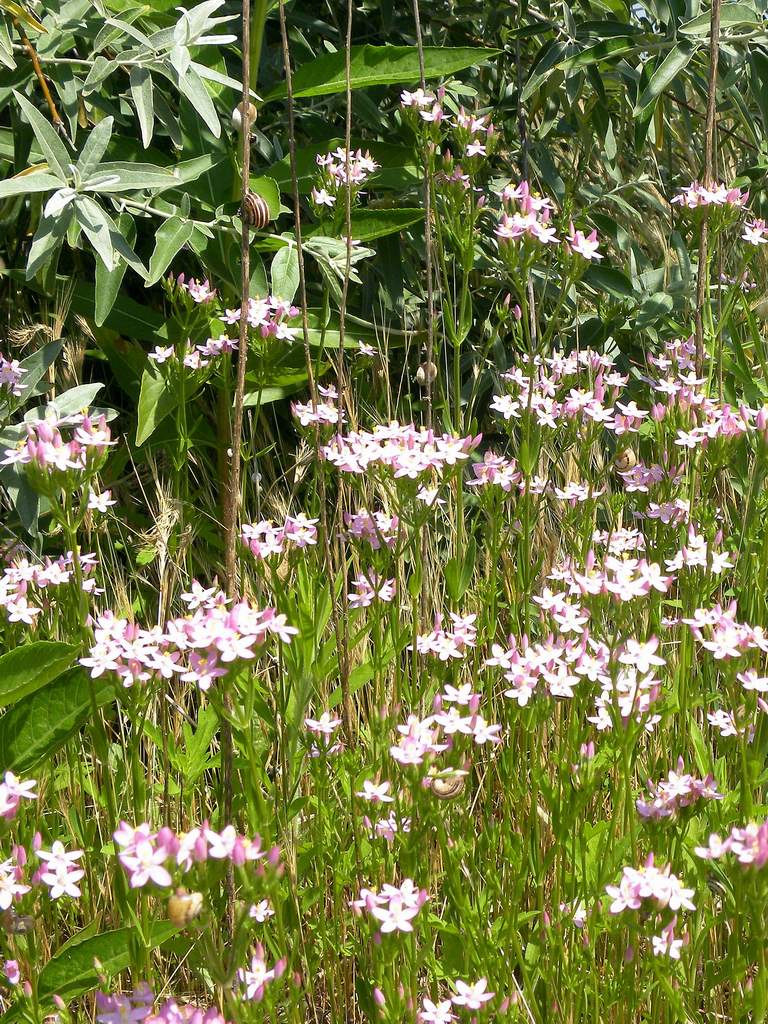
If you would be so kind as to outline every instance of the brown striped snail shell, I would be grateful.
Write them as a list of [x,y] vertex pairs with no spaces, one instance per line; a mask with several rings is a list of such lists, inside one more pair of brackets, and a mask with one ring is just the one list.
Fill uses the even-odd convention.
[[250,226],[260,230],[266,227],[271,220],[269,206],[263,197],[249,190],[244,196],[241,208],[241,215],[244,222]]
[[203,904],[203,895],[198,892],[189,892],[180,886],[169,898],[167,907],[169,920],[178,927],[185,927],[200,914]]

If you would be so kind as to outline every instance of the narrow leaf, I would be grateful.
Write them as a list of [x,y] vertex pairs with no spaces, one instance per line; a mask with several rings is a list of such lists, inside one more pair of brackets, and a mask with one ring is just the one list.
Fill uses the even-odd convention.
[[50,170],[56,174],[61,180],[61,184],[66,183],[71,176],[70,165],[72,161],[72,156],[53,126],[36,107],[19,92],[14,91],[14,97],[25,114],[34,132],[37,141],[49,165]]
[[151,74],[146,67],[135,66],[131,69],[130,78],[130,87],[141,131],[143,145],[145,149],[149,146],[153,135],[154,117],[153,83]]
[[635,110],[636,115],[654,101],[670,84],[688,64],[698,49],[698,44],[682,41],[671,50],[653,73],[649,82],[638,101]]
[[149,273],[146,283],[147,287],[158,282],[176,255],[191,237],[194,227],[191,221],[176,217],[172,217],[164,222],[156,233],[155,248],[150,262]]

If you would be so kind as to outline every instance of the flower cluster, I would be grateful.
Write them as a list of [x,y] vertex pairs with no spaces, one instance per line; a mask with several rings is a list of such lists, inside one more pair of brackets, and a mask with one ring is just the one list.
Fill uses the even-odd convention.
[[154,1012],[153,1008],[155,997],[153,991],[146,983],[141,983],[134,988],[133,993],[109,994],[100,991],[96,993],[96,1019],[99,1024],[166,1024],[229,1024],[215,1006],[204,1010],[199,1006],[188,1004],[178,1004],[174,999],[168,999]]
[[617,915],[628,909],[639,910],[645,901],[650,901],[659,909],[669,908],[674,911],[682,909],[696,910],[691,898],[694,894],[694,890],[685,888],[679,878],[671,872],[671,866],[667,865],[663,868],[655,867],[654,855],[650,854],[644,865],[637,869],[628,866],[623,869],[622,877],[618,886],[607,886],[606,891],[612,900],[610,912]]
[[684,761],[679,757],[677,771],[670,770],[667,778],[655,783],[648,779],[649,799],[640,798],[635,802],[639,815],[646,819],[656,820],[674,817],[680,809],[689,807],[701,800],[720,800],[724,798],[719,791],[712,775],[708,775],[702,780],[684,772]]
[[5,397],[20,397],[26,387],[22,384],[23,376],[27,371],[17,360],[12,360],[8,359],[0,353],[0,396]]
[[729,187],[722,183],[715,183],[710,188],[696,181],[681,189],[671,202],[691,209],[695,209],[702,206],[728,206],[740,208],[745,206],[749,198],[749,191],[743,192],[737,187]]
[[239,867],[268,858],[272,865],[277,864],[280,852],[275,848],[269,851],[262,848],[260,837],[249,838],[239,834],[231,824],[219,832],[210,828],[207,822],[187,832],[178,834],[168,827],[153,831],[147,822],[134,827],[123,820],[114,834],[114,840],[120,849],[119,860],[128,873],[131,888],[142,888],[151,882],[162,887],[169,887],[173,881],[169,866],[178,875],[190,871],[195,865],[209,860],[228,861]]
[[516,186],[509,185],[502,191],[502,201],[503,207],[501,217],[494,233],[501,244],[525,239],[547,245],[557,243],[556,229],[551,223],[553,207],[551,200],[537,196],[531,192],[528,181],[522,181]]
[[475,646],[477,631],[475,624],[477,616],[473,614],[462,616],[455,613],[449,613],[452,625],[451,629],[447,630],[442,627],[442,617],[438,612],[435,617],[435,627],[430,633],[417,636],[416,641],[416,648],[419,654],[433,655],[444,661],[463,658],[467,649]]
[[[4,569],[0,578],[0,608],[3,608],[10,622],[21,622],[31,626],[46,607],[52,606],[52,601],[42,592],[68,584],[75,579],[74,558],[72,551],[53,560],[48,558],[38,563],[30,563],[25,557],[14,557]],[[97,563],[95,554],[80,554],[81,585],[85,593],[99,593],[93,573]]]
[[395,515],[390,516],[382,511],[376,511],[371,513],[364,508],[354,513],[344,513],[344,520],[348,537],[357,540],[367,542],[373,550],[379,550],[382,546],[393,548],[396,542],[399,525],[399,517]]
[[[36,479],[41,480],[58,473],[61,484],[70,479],[74,487],[81,477],[94,475],[103,463],[109,446],[114,444],[104,414],[93,419],[85,414],[58,419],[51,417],[26,425],[26,440],[13,449],[5,449],[5,456],[0,465],[16,465],[29,466]],[[72,428],[73,434],[70,440],[65,441],[61,431],[62,426]]]
[[195,683],[203,690],[209,689],[216,679],[225,675],[232,662],[255,659],[257,651],[272,634],[287,643],[298,630],[286,624],[286,619],[271,607],[259,611],[243,599],[231,606],[223,594],[212,588],[184,595],[193,611],[187,616],[171,620],[163,630],[156,627],[147,630],[107,612],[97,617],[94,626],[94,643],[87,656],[79,662],[90,670],[93,679],[107,672],[115,673],[125,688],[157,678],[170,679],[177,675],[182,681]]
[[321,180],[318,187],[312,188],[312,202],[319,207],[333,207],[336,203],[339,191],[349,185],[355,192],[380,168],[367,150],[363,153],[360,149],[348,152],[343,146],[330,153],[317,155],[316,160],[321,172]]
[[446,470],[467,459],[482,439],[481,435],[462,437],[446,434],[440,435],[429,429],[393,422],[388,425],[379,425],[372,431],[353,432],[345,436],[338,436],[321,449],[322,456],[340,471],[355,474],[362,474],[375,467],[385,467],[391,470],[396,479],[405,478],[416,480],[428,474],[435,474],[439,477]]
[[[259,332],[262,338],[274,338],[278,340],[292,341],[298,333],[298,328],[289,326],[285,321],[299,316],[299,310],[289,302],[273,295],[266,298],[249,298],[246,316],[248,325]],[[242,315],[242,307],[226,310],[222,320],[225,324],[231,325],[240,322]]]
[[278,978],[284,973],[287,962],[284,958],[279,960],[269,969],[265,959],[265,952],[263,947],[259,942],[256,946],[248,967],[238,969],[236,976],[245,999],[258,1003],[263,999],[267,985]]
[[34,791],[37,784],[36,780],[22,781],[10,771],[7,771],[0,785],[0,817],[9,820],[15,818],[22,800],[37,800],[38,794]]
[[399,888],[386,883],[380,892],[362,888],[358,899],[350,904],[359,912],[366,911],[378,922],[380,931],[386,933],[398,931],[407,932],[413,931],[412,922],[428,898],[426,890],[417,888],[412,879],[406,878]]
[[255,557],[262,559],[275,555],[282,555],[286,549],[295,548],[301,550],[317,544],[317,527],[318,519],[310,519],[302,512],[295,516],[287,516],[283,525],[279,527],[267,520],[254,524],[244,524],[241,533],[241,539]]
[[719,859],[729,853],[733,854],[741,865],[748,867],[762,868],[768,860],[768,818],[761,825],[751,823],[742,828],[734,827],[725,839],[721,839],[715,834],[710,835],[707,847],[696,847],[695,853],[701,858],[709,860]]

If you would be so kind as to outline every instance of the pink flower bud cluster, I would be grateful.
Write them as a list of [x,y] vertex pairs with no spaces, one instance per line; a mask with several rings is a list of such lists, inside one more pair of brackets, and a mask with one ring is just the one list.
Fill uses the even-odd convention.
[[287,516],[283,525],[279,527],[267,519],[256,524],[244,524],[241,533],[241,539],[255,557],[265,559],[275,555],[281,555],[288,549],[295,548],[301,550],[317,544],[317,527],[318,519],[310,519],[303,512],[295,516]]
[[25,389],[22,379],[27,370],[21,366],[20,361],[8,359],[0,353],[0,398],[7,398],[9,395],[15,397],[20,397]]
[[752,650],[768,653],[768,636],[762,627],[753,627],[736,621],[736,602],[734,601],[724,610],[719,603],[710,609],[699,608],[694,613],[693,617],[681,620],[690,628],[693,635],[703,648],[711,653],[716,660],[726,660],[738,658]]
[[707,847],[696,847],[695,852],[701,858],[708,860],[720,859],[727,854],[733,854],[738,862],[745,867],[762,868],[768,861],[768,818],[761,825],[751,823],[742,828],[733,827],[729,835],[723,840],[715,834],[710,834]]
[[648,779],[649,799],[640,798],[636,802],[637,811],[642,818],[653,820],[672,818],[682,809],[689,807],[702,800],[722,800],[723,796],[719,791],[712,775],[708,775],[702,780],[684,772],[684,759],[679,758],[676,771],[670,770],[667,778],[655,783]]
[[162,631],[158,626],[147,630],[116,616],[110,611],[98,616],[94,625],[94,643],[87,657],[80,659],[80,664],[90,669],[92,679],[107,673],[115,673],[126,688],[156,678],[171,679],[177,675],[182,681],[195,683],[205,691],[236,662],[255,658],[260,647],[273,635],[287,643],[298,630],[286,624],[286,618],[270,607],[259,611],[243,599],[230,607],[224,594],[214,590],[204,591],[198,586],[199,592],[185,595],[193,610],[190,614],[170,621]]
[[321,449],[322,456],[343,473],[363,474],[372,468],[379,467],[390,469],[396,479],[406,478],[416,480],[427,474],[441,475],[448,469],[467,459],[472,451],[479,445],[483,435],[463,437],[446,434],[438,435],[429,429],[393,422],[388,425],[378,425],[371,431],[354,432],[344,436],[338,436]]
[[413,932],[412,922],[428,898],[426,889],[417,889],[412,879],[406,878],[399,888],[386,883],[380,892],[373,891],[366,888],[361,889],[359,898],[350,904],[358,912],[366,911],[378,922],[380,931],[384,934],[397,931],[406,932]]
[[366,150],[364,154],[360,149],[348,153],[344,147],[339,147],[334,152],[316,155],[316,162],[321,171],[324,186],[332,193],[336,193],[340,188],[349,184],[356,188],[361,186],[379,169],[379,165],[372,159],[371,154]]
[[161,887],[169,887],[173,881],[172,871],[178,877],[191,870],[196,865],[210,860],[227,861],[238,867],[265,859],[274,866],[278,863],[280,854],[277,848],[268,851],[262,848],[260,836],[249,838],[238,833],[231,824],[219,832],[211,829],[207,822],[184,833],[176,833],[166,826],[155,833],[147,822],[134,827],[123,820],[113,837],[120,850],[119,860],[128,873],[131,888],[142,888],[151,882]]
[[[104,414],[93,419],[87,415],[69,417],[60,420],[44,419],[27,425],[27,439],[15,449],[5,449],[5,456],[0,465],[28,465],[46,475],[56,472],[62,474],[94,474],[103,462],[109,446],[114,444]],[[73,427],[73,437],[68,441],[64,440],[60,427]]]

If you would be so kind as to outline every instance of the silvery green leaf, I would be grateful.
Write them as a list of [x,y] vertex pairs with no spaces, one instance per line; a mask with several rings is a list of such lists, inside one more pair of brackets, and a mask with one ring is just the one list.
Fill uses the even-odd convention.
[[30,248],[26,270],[26,280],[31,280],[43,266],[47,264],[63,241],[73,217],[73,206],[69,205],[59,216],[51,218],[41,218]]
[[146,276],[147,271],[143,264],[107,212],[100,207],[95,201],[86,196],[81,195],[75,200],[78,222],[107,269],[114,269],[118,255],[142,277]]
[[43,212],[44,217],[53,218],[59,215],[74,198],[77,194],[76,190],[68,186],[58,190],[48,199]]
[[14,90],[13,94],[17,102],[25,114],[32,128],[38,143],[48,163],[50,171],[60,177],[62,184],[67,182],[71,176],[70,168],[72,157],[57,131],[38,109],[18,91]]
[[48,191],[61,187],[63,183],[59,178],[45,172],[37,172],[29,174],[25,174],[0,181],[0,199],[12,196]]
[[[192,60],[190,67],[203,79],[231,88],[242,95],[242,83],[231,77]],[[250,90],[250,95],[257,100],[262,99],[254,90]]]
[[172,66],[181,78],[186,75],[191,63],[191,55],[187,47],[183,45],[175,45],[169,53],[169,59]]
[[213,103],[202,80],[195,70],[190,67],[184,77],[178,80],[178,88],[194,107],[216,139],[221,136],[221,125]]
[[6,22],[4,18],[0,18],[0,62],[9,69],[15,69],[15,63],[12,43]]
[[76,167],[82,179],[88,179],[94,172],[105,153],[112,135],[114,119],[110,116],[105,118],[92,129],[80,154]]
[[109,60],[100,55],[95,58],[95,59],[85,80],[82,91],[83,96],[87,96],[98,88],[101,84],[119,65],[117,60]]
[[153,84],[151,74],[147,68],[135,66],[130,71],[130,87],[141,131],[143,145],[145,149],[149,146],[152,138],[154,122]]
[[101,164],[94,175],[83,186],[83,190],[105,193],[113,193],[143,190],[151,191],[175,186],[177,179],[172,170],[168,170],[149,164],[114,161]]
[[148,37],[133,25],[119,19],[111,18],[107,18],[107,24],[115,28],[119,28],[123,33],[130,36],[142,44],[146,48],[151,50],[154,48],[151,38]]

